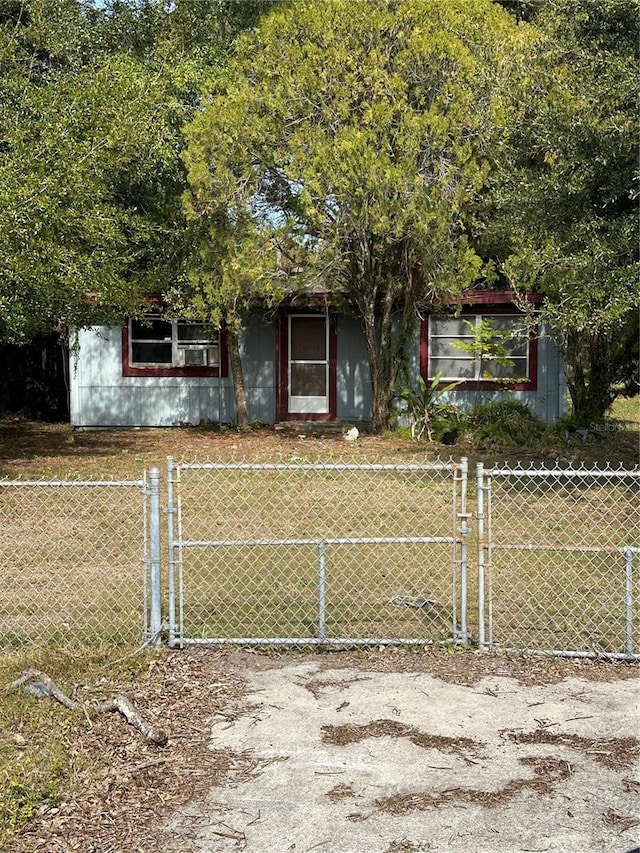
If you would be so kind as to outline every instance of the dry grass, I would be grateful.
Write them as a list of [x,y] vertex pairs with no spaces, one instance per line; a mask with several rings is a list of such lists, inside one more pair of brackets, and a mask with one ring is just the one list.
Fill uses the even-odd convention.
[[[354,460],[384,459],[397,462],[413,458],[428,459],[468,456],[473,465],[478,455],[473,447],[462,443],[453,447],[404,439],[393,433],[380,437],[363,434],[355,444],[347,444],[340,434],[320,432],[298,435],[293,432],[276,432],[271,427],[240,434],[231,429],[199,428],[75,431],[67,424],[50,424],[28,421],[20,417],[6,417],[0,421],[0,476],[137,479],[143,469],[156,465],[163,468],[167,454],[185,460],[231,458],[252,461],[288,461],[294,456],[312,461],[347,455]],[[637,464],[640,456],[640,397],[630,399],[620,398],[613,406],[608,423],[610,430],[601,434],[595,433],[586,441],[550,433],[542,444],[506,451],[495,449],[499,460],[546,463],[551,464],[558,458],[572,458],[587,465],[607,463],[629,467]],[[482,461],[491,464],[495,460],[482,453]]]
[[[624,650],[624,578],[614,554],[563,554],[564,571],[557,573],[557,555],[536,549],[577,542],[583,547],[625,543],[635,493],[564,485],[544,493],[496,482],[502,497],[495,501],[493,589],[495,641],[507,645],[558,648],[569,633],[574,646],[599,653]],[[2,617],[6,643],[40,638],[44,619],[47,638],[69,642],[75,637],[120,642],[138,638],[142,623],[139,595],[142,549],[135,510],[106,496],[104,505],[91,504],[79,490],[81,506],[36,506],[35,495],[22,493],[28,505],[19,510],[17,493],[4,492],[1,513],[4,530],[0,554],[8,569]],[[322,538],[327,536],[452,535],[451,484],[444,478],[390,475],[232,471],[204,477],[201,472],[183,472],[183,501],[187,538]],[[0,423],[0,471],[11,477],[133,479],[152,464],[163,468],[167,454],[179,459],[299,462],[384,462],[398,464],[432,461],[452,449],[390,437],[363,436],[353,445],[339,435],[282,433],[266,429],[244,435],[208,428],[72,432],[67,425],[41,425],[10,418]],[[241,549],[236,546],[186,552],[185,628],[192,637],[291,636],[313,639],[317,634],[317,549],[313,546]],[[326,629],[330,637],[361,636],[442,640],[451,636],[452,549],[445,545],[331,546],[328,552]],[[613,423],[627,426],[599,441],[550,448],[554,454],[569,453],[590,462],[628,459],[637,443],[637,424],[621,417]],[[534,550],[519,552],[500,550],[506,542],[503,531],[518,544],[530,543]],[[106,548],[97,537],[104,530],[105,541],[127,528],[128,543],[120,535]],[[526,449],[506,461],[530,461],[533,452]],[[428,597],[437,603],[426,609],[408,603]],[[611,637],[599,631],[602,623],[614,625]],[[545,589],[545,596],[531,596],[531,585]],[[470,629],[476,632],[475,616],[470,614]],[[456,458],[470,448],[456,447]]]

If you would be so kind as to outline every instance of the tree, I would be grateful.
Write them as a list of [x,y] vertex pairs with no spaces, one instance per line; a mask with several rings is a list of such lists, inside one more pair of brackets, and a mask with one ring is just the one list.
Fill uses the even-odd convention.
[[0,341],[23,341],[55,325],[79,327],[101,322],[121,322],[123,314],[141,311],[145,292],[179,289],[192,243],[191,229],[184,216],[180,199],[186,187],[185,169],[180,156],[183,145],[182,127],[198,106],[202,76],[222,64],[233,36],[261,12],[257,3],[233,4],[209,0],[177,0],[169,5],[148,0],[115,0],[91,3],[87,0],[11,0],[0,7],[0,73],[4,82],[0,96]]
[[529,30],[530,36],[505,96],[508,133],[492,174],[492,206],[480,215],[485,250],[502,258],[502,268],[513,287],[520,291],[538,290],[547,296],[542,315],[562,334],[568,365],[568,384],[576,421],[582,425],[601,420],[616,395],[616,385],[629,389],[637,372],[637,310],[640,299],[638,255],[637,158],[638,123],[637,98],[639,18],[637,0],[554,0],[543,5]]
[[[189,210],[206,228],[200,267],[193,283],[203,305],[209,304],[228,321],[237,322],[238,312],[259,300],[275,301],[283,289],[325,289],[332,304],[354,306],[363,321],[373,388],[373,429],[378,432],[388,426],[392,397],[418,308],[462,290],[479,273],[480,261],[464,234],[466,212],[487,179],[486,151],[493,129],[493,90],[519,28],[505,11],[485,0],[386,0],[373,4],[359,0],[283,4],[265,17],[255,32],[241,36],[227,74],[209,81],[204,107],[188,129]],[[289,276],[275,261],[287,257]],[[252,276],[246,275],[248,257]]]

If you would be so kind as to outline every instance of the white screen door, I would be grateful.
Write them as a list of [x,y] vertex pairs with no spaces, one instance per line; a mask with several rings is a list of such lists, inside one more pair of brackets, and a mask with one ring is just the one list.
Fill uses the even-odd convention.
[[329,373],[328,340],[329,325],[326,317],[315,315],[289,315],[288,355],[289,383],[288,410],[290,414],[320,414],[329,412]]

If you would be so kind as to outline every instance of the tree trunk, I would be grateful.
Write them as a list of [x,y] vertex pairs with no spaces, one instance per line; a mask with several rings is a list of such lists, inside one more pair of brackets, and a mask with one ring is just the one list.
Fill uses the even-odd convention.
[[[361,307],[372,386],[372,416],[371,429],[374,434],[380,434],[389,428],[391,416],[391,405],[398,365],[398,341],[394,333],[393,320],[394,295],[392,282],[389,282],[382,303],[382,314],[378,325],[376,321],[375,300],[369,300]],[[402,328],[398,331],[403,335],[405,330]]]
[[239,347],[239,335],[237,330],[229,327],[227,332],[228,338],[229,359],[234,391],[236,418],[236,425],[239,430],[244,431],[248,431],[250,427],[248,416],[243,370]]
[[567,384],[573,407],[574,420],[578,426],[587,427],[593,422],[601,422],[615,398],[612,388],[615,366],[613,362],[610,335],[604,332],[589,334],[582,332],[570,332],[567,339],[567,359],[568,363]]
[[387,426],[389,419],[388,406],[385,405],[385,388],[383,367],[376,325],[375,304],[374,299],[366,299],[360,307],[363,323],[372,387],[372,414],[371,429],[376,434],[381,433]]

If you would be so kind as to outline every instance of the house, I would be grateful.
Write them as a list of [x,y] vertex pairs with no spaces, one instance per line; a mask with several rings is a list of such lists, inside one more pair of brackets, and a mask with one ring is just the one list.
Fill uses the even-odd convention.
[[[169,320],[157,312],[142,319],[130,319],[123,327],[109,326],[81,329],[70,372],[71,425],[80,428],[152,426],[234,422],[234,398],[225,332],[197,322]],[[257,316],[246,325],[240,338],[249,418],[266,424],[303,420],[361,422],[371,418],[371,384],[364,336],[358,317],[321,310],[288,306],[268,318]],[[413,369],[428,380],[440,374],[444,384],[462,379],[449,399],[464,408],[482,400],[516,397],[529,405],[537,416],[551,424],[564,414],[566,393],[562,355],[553,338],[542,325],[532,332],[523,325],[523,316],[507,292],[469,292],[456,316],[424,316],[416,320]],[[502,359],[489,352],[479,356],[473,330],[488,318],[502,334]]]

